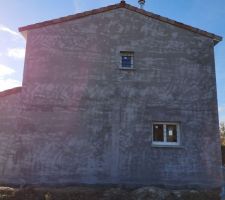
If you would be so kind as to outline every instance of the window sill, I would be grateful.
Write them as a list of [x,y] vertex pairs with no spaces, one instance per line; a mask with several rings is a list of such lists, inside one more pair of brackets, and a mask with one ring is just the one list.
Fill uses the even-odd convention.
[[136,70],[136,68],[130,68],[120,67],[117,69],[122,70]]
[[180,145],[165,145],[167,144],[163,145],[153,144],[151,146],[154,148],[171,148],[184,149],[184,146]]

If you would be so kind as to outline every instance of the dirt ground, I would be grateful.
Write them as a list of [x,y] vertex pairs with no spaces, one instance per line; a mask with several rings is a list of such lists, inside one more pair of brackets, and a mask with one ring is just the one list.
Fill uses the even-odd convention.
[[22,189],[5,187],[0,187],[0,200],[220,200],[219,191],[193,190],[166,190],[158,188],[152,187],[146,187],[133,189],[116,187],[77,187],[55,188],[37,188],[31,187]]

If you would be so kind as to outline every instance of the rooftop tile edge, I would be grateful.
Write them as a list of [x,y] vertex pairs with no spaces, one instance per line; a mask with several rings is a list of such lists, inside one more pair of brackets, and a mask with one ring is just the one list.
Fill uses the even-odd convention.
[[93,15],[100,13],[105,12],[116,9],[121,7],[121,2],[120,4],[116,4],[105,7],[95,9],[76,14],[63,17],[55,19],[49,20],[42,22],[37,23],[26,26],[20,27],[19,30],[21,32],[32,29],[35,29],[43,27],[50,25],[61,23],[65,22],[70,21],[81,18],[88,16]]
[[97,14],[101,13],[120,8],[125,8],[131,11],[136,12],[145,16],[150,17],[157,20],[182,28],[201,35],[204,36],[208,37],[214,40],[215,44],[216,44],[224,39],[220,36],[194,27],[165,17],[143,10],[123,2],[120,2],[122,3],[107,6],[92,10],[63,17],[56,19],[46,21],[33,24],[26,26],[20,27],[19,30],[21,32],[33,29],[36,29],[47,26],[61,23],[65,22],[70,21],[88,16]]
[[18,93],[22,91],[22,85],[21,87],[17,87],[5,90],[0,92],[0,97],[4,97],[10,95]]

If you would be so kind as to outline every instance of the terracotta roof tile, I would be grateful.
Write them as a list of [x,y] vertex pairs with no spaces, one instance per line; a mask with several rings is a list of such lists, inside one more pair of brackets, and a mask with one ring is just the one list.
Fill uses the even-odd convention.
[[10,95],[21,92],[22,91],[22,87],[16,87],[11,89],[10,89],[0,92],[0,97],[4,97]]
[[190,31],[211,38],[214,42],[216,44],[222,40],[222,37],[209,32],[204,31],[200,29],[184,24],[159,15],[143,10],[125,3],[126,2],[121,1],[121,3],[108,6],[81,13],[60,18],[47,21],[34,24],[18,28],[20,32],[22,32],[27,31],[32,29],[36,29],[47,26],[65,22],[74,20],[88,16],[97,14],[101,13],[120,8],[124,8],[129,10],[146,16],[167,23]]

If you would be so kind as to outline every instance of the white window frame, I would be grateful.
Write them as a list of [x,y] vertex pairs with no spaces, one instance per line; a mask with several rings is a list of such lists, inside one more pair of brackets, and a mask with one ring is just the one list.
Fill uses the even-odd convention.
[[[158,146],[179,146],[180,144],[180,123],[176,122],[153,122],[152,125],[152,144]],[[177,142],[167,142],[166,131],[166,125],[176,125],[177,131]],[[163,142],[155,141],[154,140],[154,125],[163,125],[163,134],[164,140]]]
[[[119,68],[122,69],[126,70],[130,70],[134,69],[134,52],[132,51],[120,51],[120,64]],[[123,67],[122,64],[122,56],[131,56],[131,67]]]

